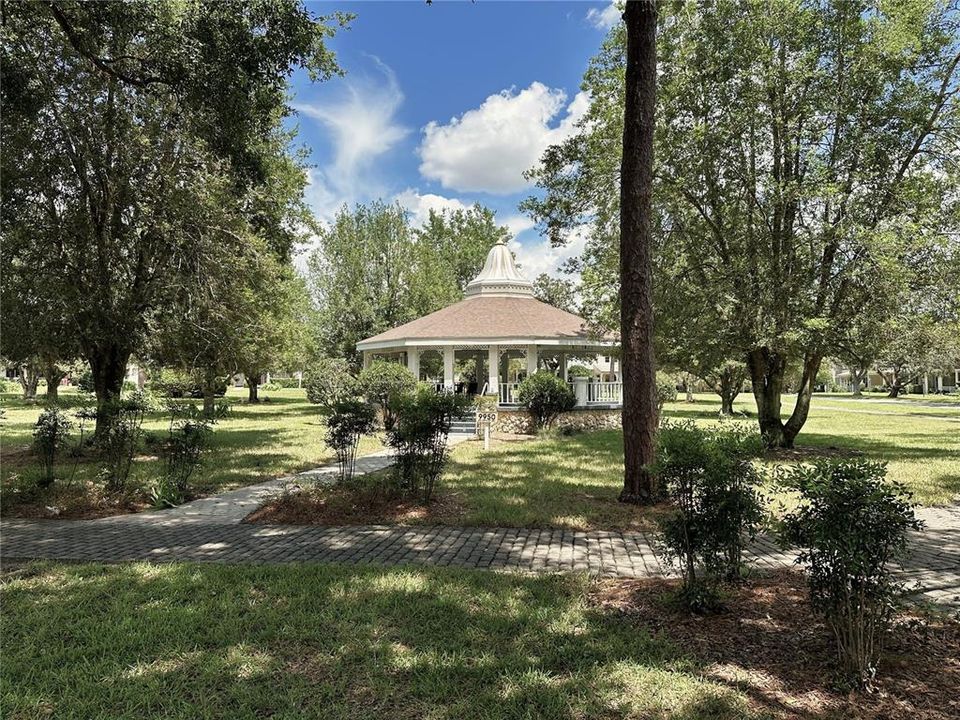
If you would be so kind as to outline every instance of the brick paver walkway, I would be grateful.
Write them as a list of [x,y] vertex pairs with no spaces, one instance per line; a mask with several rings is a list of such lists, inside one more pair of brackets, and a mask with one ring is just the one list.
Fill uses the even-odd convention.
[[[47,559],[114,562],[138,560],[243,563],[333,562],[364,564],[422,564],[535,572],[580,571],[601,575],[625,577],[669,576],[654,551],[651,537],[646,534],[596,531],[582,532],[554,529],[363,526],[339,527],[248,525],[239,521],[262,502],[265,495],[295,478],[286,478],[190,503],[172,510],[85,521],[60,521],[4,520],[0,526],[0,557],[7,559]],[[911,538],[911,554],[903,573],[906,580],[923,584],[923,598],[946,607],[960,609],[960,507],[921,509],[927,529]],[[761,538],[748,549],[749,558],[761,569],[775,569],[792,564],[794,555],[780,551],[770,538]],[[359,470],[364,473],[390,465],[391,459],[386,452],[363,458]],[[307,474],[315,479],[333,471],[322,467]]]

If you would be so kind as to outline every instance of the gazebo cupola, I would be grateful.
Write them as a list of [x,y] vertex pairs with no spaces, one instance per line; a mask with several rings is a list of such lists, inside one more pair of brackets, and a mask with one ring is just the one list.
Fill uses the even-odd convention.
[[489,252],[484,265],[478,276],[467,285],[465,292],[466,297],[485,296],[507,297],[505,296],[533,297],[533,283],[526,279],[517,269],[512,253],[501,239]]
[[[618,346],[614,339],[591,334],[582,318],[542,302],[534,296],[533,285],[520,271],[508,246],[501,241],[492,247],[479,274],[466,286],[464,299],[447,307],[359,342],[356,347],[363,353],[365,366],[377,355],[404,363],[418,379],[464,392],[497,394],[502,404],[512,404],[514,390],[521,377],[547,367],[565,377],[568,357],[612,356]],[[612,387],[594,392],[594,403],[617,404],[620,398],[619,383],[603,383]],[[578,400],[587,405],[590,401],[589,392],[577,382]]]

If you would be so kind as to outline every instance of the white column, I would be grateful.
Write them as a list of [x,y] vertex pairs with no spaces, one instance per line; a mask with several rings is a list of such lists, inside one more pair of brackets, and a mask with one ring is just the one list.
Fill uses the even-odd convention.
[[499,346],[491,344],[488,348],[488,388],[487,393],[499,396]]
[[372,353],[369,351],[363,351],[363,365],[364,369],[369,368],[372,363]]
[[588,403],[588,390],[589,378],[580,376],[574,377],[574,390],[577,407],[585,407]]
[[937,373],[936,383],[938,392],[941,393],[943,392],[943,372],[940,370],[938,370]]
[[560,377],[565,383],[567,380],[567,352],[560,353]]
[[454,389],[454,376],[455,348],[452,346],[443,347],[444,371],[444,387],[449,390]]
[[537,372],[538,362],[538,349],[536,345],[528,345],[526,348],[526,361],[527,375],[530,376]]
[[410,347],[407,351],[407,368],[413,376],[415,380],[419,381],[420,369],[419,371],[420,347]]
[[923,395],[929,394],[929,374],[924,371],[923,382]]

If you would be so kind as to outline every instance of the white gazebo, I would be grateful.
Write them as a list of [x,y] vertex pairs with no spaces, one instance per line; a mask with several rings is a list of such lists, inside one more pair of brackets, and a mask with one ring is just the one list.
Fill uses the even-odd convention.
[[376,357],[404,363],[415,377],[447,389],[462,392],[497,395],[502,406],[516,405],[515,392],[521,378],[546,368],[572,383],[579,407],[613,407],[621,405],[623,385],[615,375],[603,382],[591,377],[568,378],[567,368],[571,361],[594,367],[596,356],[616,357],[618,345],[614,339],[591,334],[582,318],[537,300],[534,296],[532,283],[520,273],[507,246],[500,242],[490,250],[480,274],[468,284],[463,300],[440,310],[359,342],[356,347],[362,352],[365,367]]

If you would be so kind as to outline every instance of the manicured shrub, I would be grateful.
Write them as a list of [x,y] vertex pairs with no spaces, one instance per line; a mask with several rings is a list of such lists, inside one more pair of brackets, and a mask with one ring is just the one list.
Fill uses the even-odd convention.
[[529,411],[538,429],[549,428],[561,413],[574,409],[576,402],[575,394],[568,383],[547,371],[540,371],[531,375],[521,382],[517,389],[517,401]]
[[468,396],[449,393],[438,393],[428,386],[420,386],[416,391],[393,399],[391,410],[397,420],[387,434],[387,442],[396,452],[395,472],[400,489],[427,504],[431,500],[448,457],[447,441],[453,419],[468,411],[472,401]]
[[376,361],[359,373],[358,381],[362,392],[369,402],[374,403],[381,409],[383,426],[388,430],[394,425],[395,418],[390,408],[392,401],[396,398],[414,391],[418,382],[407,368],[399,364],[381,361]]
[[202,464],[204,454],[210,447],[213,433],[212,424],[217,420],[203,417],[201,410],[192,404],[183,405],[171,404],[168,434],[161,452],[164,463],[164,473],[154,488],[152,495],[153,504],[157,507],[171,507],[182,503],[190,493],[190,479],[193,474]]
[[723,580],[739,578],[742,566],[742,546],[744,538],[754,536],[763,519],[763,502],[758,490],[760,475],[750,460],[762,451],[762,439],[744,426],[734,424],[718,428],[702,428],[689,421],[678,423],[665,423],[659,431],[657,459],[653,469],[663,490],[677,509],[659,521],[662,532],[660,551],[665,560],[679,568],[683,578],[682,600],[693,610],[699,612],[716,609],[719,605],[719,585]]
[[138,391],[127,397],[114,399],[112,411],[114,420],[99,436],[99,448],[103,464],[101,468],[100,475],[105,484],[106,490],[110,492],[122,492],[126,489],[134,455],[142,434],[142,425],[146,412],[150,409],[149,398],[143,393]]
[[360,388],[356,378],[351,373],[348,363],[343,359],[321,358],[314,362],[306,372],[304,378],[304,385],[309,402],[319,405],[324,412],[331,412],[336,404],[343,401],[355,399],[360,393]]
[[806,566],[812,605],[824,617],[834,636],[839,659],[845,678],[856,687],[869,687],[877,671],[884,635],[888,632],[903,585],[894,577],[894,566],[906,552],[908,531],[922,527],[915,515],[908,491],[901,484],[886,481],[886,464],[858,460],[846,461],[824,461],[795,468],[786,475],[785,485],[800,495],[799,506],[783,518],[780,536],[786,544],[801,548],[797,562]]
[[662,412],[663,406],[669,402],[676,402],[678,397],[677,385],[677,381],[674,376],[658,371],[656,374],[656,397],[658,412]]
[[40,480],[38,484],[42,487],[47,487],[54,482],[54,467],[57,454],[61,451],[68,438],[74,423],[58,406],[49,406],[42,411],[35,425],[33,433],[33,444],[34,450],[41,460],[42,472]]
[[327,430],[325,441],[336,452],[340,483],[348,483],[353,479],[357,448],[361,437],[372,432],[375,427],[375,410],[371,405],[360,400],[350,399],[337,402],[327,420]]

